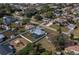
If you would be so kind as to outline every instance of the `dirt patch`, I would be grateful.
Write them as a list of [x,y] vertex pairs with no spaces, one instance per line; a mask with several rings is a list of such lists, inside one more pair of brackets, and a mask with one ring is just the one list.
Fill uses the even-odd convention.
[[38,42],[43,45],[42,46],[42,47],[49,51],[55,51],[55,47],[50,40],[49,41],[46,37],[44,38],[40,41]]
[[13,45],[16,50],[17,51],[18,51],[25,47],[25,45],[26,47],[29,42],[24,39],[19,37],[20,38],[16,38],[16,39],[11,41],[10,44]]

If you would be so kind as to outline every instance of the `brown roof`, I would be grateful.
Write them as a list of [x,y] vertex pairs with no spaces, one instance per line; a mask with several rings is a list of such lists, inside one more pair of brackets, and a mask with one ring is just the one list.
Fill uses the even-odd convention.
[[65,47],[69,47],[72,46],[77,45],[77,42],[75,42],[71,40],[67,40],[66,42],[65,40]]
[[28,43],[29,42],[24,39],[20,37],[16,38],[16,39],[11,41],[10,44],[14,46],[17,51],[18,51],[25,47],[25,45],[26,47]]
[[79,53],[79,46],[77,45],[73,46],[72,46],[65,48],[65,51],[78,51]]

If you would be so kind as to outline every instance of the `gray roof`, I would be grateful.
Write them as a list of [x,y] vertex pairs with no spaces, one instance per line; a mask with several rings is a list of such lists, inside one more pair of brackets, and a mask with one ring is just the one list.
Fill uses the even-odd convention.
[[45,34],[45,30],[44,32],[40,27],[36,27],[32,29],[31,28],[30,32],[37,35],[41,35]]
[[0,34],[0,39],[4,38],[5,36],[2,34]]
[[0,45],[0,54],[3,55],[12,54],[13,52],[13,50],[12,45],[11,47],[8,43],[7,45]]
[[2,34],[0,34],[0,42],[2,42],[3,41],[5,36]]
[[74,29],[75,25],[74,24],[70,24],[66,27],[68,27],[68,29]]
[[7,25],[9,25],[14,22],[16,21],[16,19],[12,17],[8,16],[4,16],[3,19],[3,23]]

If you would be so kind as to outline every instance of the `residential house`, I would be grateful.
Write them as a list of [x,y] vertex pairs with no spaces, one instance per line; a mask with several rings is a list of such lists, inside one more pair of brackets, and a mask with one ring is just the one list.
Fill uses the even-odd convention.
[[45,34],[46,34],[44,30],[41,28],[37,26],[38,27],[35,27],[29,30],[29,31],[32,35],[34,38],[38,38],[44,35]]
[[66,27],[70,30],[72,30],[76,27],[75,26],[74,24],[70,24]]
[[0,45],[0,54],[3,55],[13,55],[11,54],[15,53],[15,51],[16,51],[14,47],[9,44],[3,45],[4,44]]
[[78,45],[78,42],[76,41],[70,40],[66,40],[65,42],[65,46],[66,48],[71,46]]
[[4,16],[3,18],[3,22],[5,25],[9,25],[14,22],[16,21],[16,19],[12,17],[8,16]]
[[73,54],[79,54],[79,45],[75,45],[73,46],[72,46],[65,48],[65,53],[72,53],[73,51]]
[[26,25],[25,28],[27,30],[31,29],[36,26],[29,24],[31,25]]

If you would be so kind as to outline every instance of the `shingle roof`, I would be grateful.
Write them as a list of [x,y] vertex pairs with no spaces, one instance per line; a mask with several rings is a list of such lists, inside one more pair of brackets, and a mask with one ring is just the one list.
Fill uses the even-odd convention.
[[11,46],[9,45],[0,45],[0,54],[5,55],[13,52],[13,50]]
[[72,46],[65,48],[65,50],[70,51],[75,51],[79,52],[79,46],[77,45],[73,46]]
[[30,32],[37,35],[42,35],[46,33],[40,29],[42,28],[39,27],[38,27],[31,29]]
[[12,17],[8,16],[4,16],[3,19],[3,23],[7,25],[11,24],[11,23],[16,21],[16,19]]

